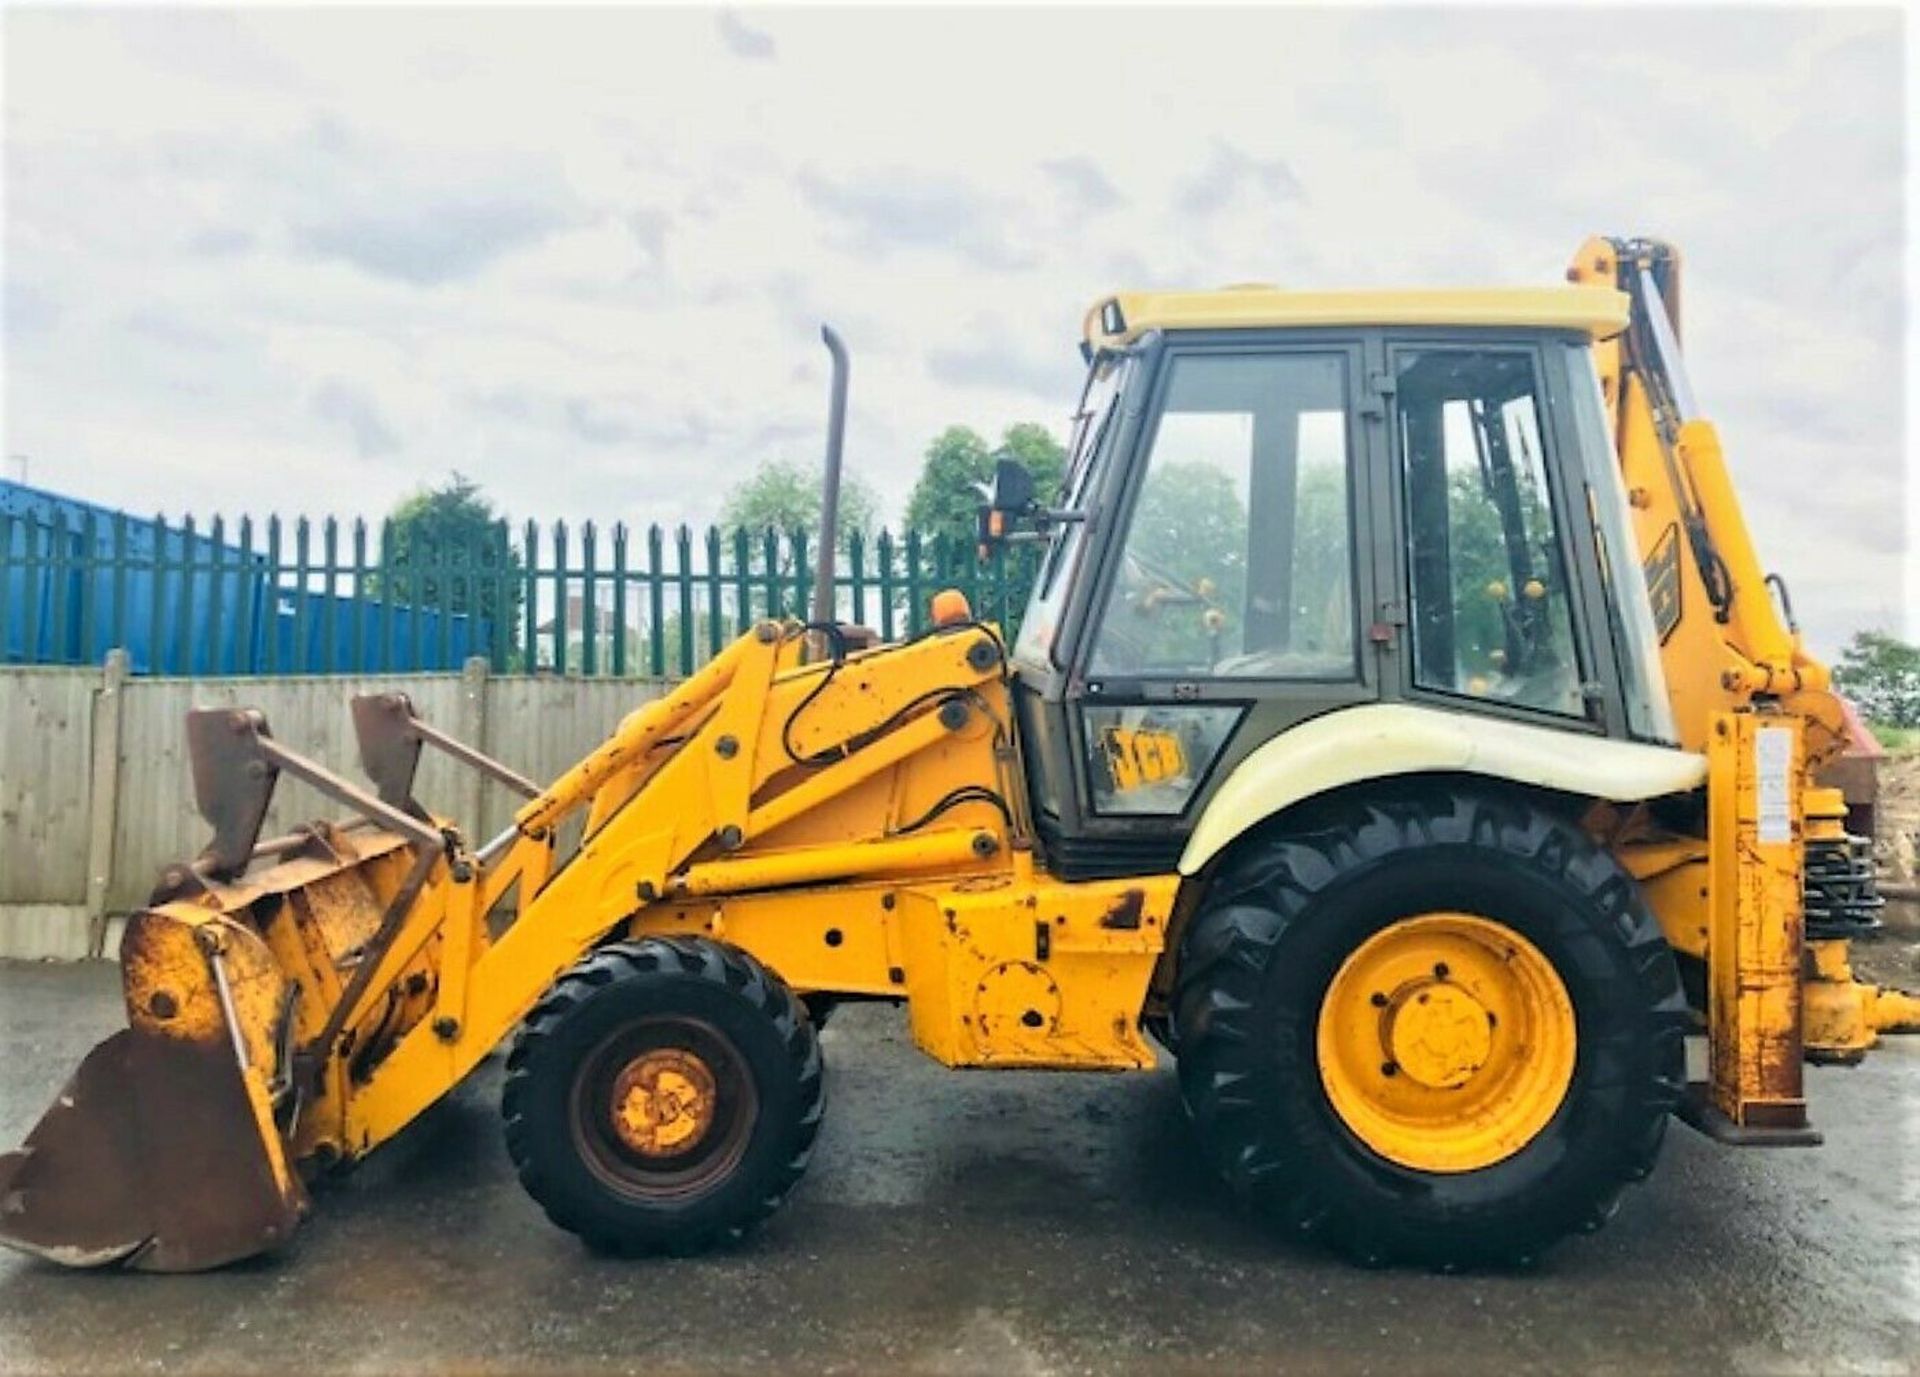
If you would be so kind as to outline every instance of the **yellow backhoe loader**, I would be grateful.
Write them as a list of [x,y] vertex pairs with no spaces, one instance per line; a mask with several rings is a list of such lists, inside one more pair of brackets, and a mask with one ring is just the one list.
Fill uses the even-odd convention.
[[[1678,256],[1660,242],[1590,240],[1561,286],[1477,291],[1121,293],[1094,306],[1084,325],[1088,369],[1063,490],[1046,506],[1017,464],[999,465],[981,537],[1041,541],[1039,577],[1014,644],[944,593],[927,633],[894,645],[832,619],[760,624],[551,783],[538,785],[437,731],[396,694],[354,702],[365,787],[299,756],[250,711],[195,712],[188,722],[196,795],[214,838],[129,920],[121,953],[129,1027],[94,1050],[20,1150],[0,1159],[0,1240],[68,1264],[199,1270],[287,1243],[307,1206],[305,1182],[376,1150],[464,1080],[506,1038],[505,1137],[522,1182],[556,1223],[604,1249],[684,1251],[736,1237],[779,1206],[805,1170],[824,1106],[817,1026],[841,1000],[903,1001],[918,1046],[947,1066],[1145,1071],[1169,1048],[1202,1150],[1249,1203],[1359,1259],[1452,1267],[1520,1259],[1608,1219],[1623,1188],[1651,1170],[1671,1116],[1732,1145],[1809,1145],[1802,1062],[1857,1059],[1920,1002],[1853,981],[1847,943],[1878,920],[1871,866],[1817,772],[1841,748],[1842,709],[1753,550],[1712,425],[1697,413],[1680,364]],[[415,765],[431,747],[525,797],[511,828],[483,845],[413,797]],[[352,816],[261,841],[265,808],[280,773],[317,785]],[[1705,1078],[1689,1084],[1684,1042],[1705,1037]]]

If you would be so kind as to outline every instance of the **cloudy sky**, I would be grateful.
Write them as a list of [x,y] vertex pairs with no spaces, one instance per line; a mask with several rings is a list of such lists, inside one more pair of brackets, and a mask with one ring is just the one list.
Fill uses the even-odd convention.
[[1116,286],[1272,281],[1304,286],[1553,282],[1588,232],[1662,234],[1687,252],[1687,338],[1697,393],[1723,428],[1765,559],[1788,575],[1817,642],[1900,617],[1904,539],[1903,27],[1896,10],[1052,10],[1046,11],[382,9],[5,13],[5,451],[26,457],[32,482],[134,510],[380,514],[408,490],[459,467],[517,517],[704,521],[761,461],[818,455],[826,383],[818,322],[837,322],[856,357],[848,459],[897,517],[927,438],[948,423],[1064,422],[1079,372],[1073,345],[1088,300]]

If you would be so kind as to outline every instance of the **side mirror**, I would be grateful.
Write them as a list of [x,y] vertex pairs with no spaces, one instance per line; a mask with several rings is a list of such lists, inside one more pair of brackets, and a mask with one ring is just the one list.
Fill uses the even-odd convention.
[[978,511],[977,534],[983,558],[994,546],[1013,536],[1016,524],[1037,512],[1034,482],[1028,470],[1016,460],[1004,457],[997,460],[991,485],[980,485],[985,500]]
[[988,503],[993,510],[1023,514],[1035,505],[1034,481],[1029,471],[1019,461],[1004,457],[997,460]]

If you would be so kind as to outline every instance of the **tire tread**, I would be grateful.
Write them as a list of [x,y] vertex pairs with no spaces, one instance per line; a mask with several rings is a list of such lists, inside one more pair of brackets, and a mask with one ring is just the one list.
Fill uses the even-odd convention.
[[[811,1159],[824,1109],[824,1079],[818,1037],[802,1003],[789,987],[749,953],[709,939],[677,936],[630,939],[602,946],[561,976],[525,1018],[509,1054],[502,1101],[506,1143],[520,1183],[556,1225],[583,1238],[594,1250],[614,1254],[656,1250],[680,1255],[735,1242],[780,1207],[800,1181]],[[728,1223],[640,1244],[608,1228],[605,1219],[553,1188],[546,1155],[530,1127],[525,1110],[542,1047],[589,998],[614,983],[667,972],[718,985],[739,996],[771,1023],[793,1067],[800,1092],[793,1147],[749,1211]]]
[[[1413,786],[1385,795],[1323,807],[1303,825],[1254,834],[1226,858],[1183,936],[1171,1005],[1183,1098],[1212,1162],[1236,1193],[1269,1210],[1290,1232],[1323,1238],[1367,1266],[1402,1261],[1440,1266],[1525,1264],[1568,1228],[1591,1233],[1613,1215],[1624,1187],[1649,1174],[1684,1087],[1684,1036],[1692,1021],[1670,948],[1656,919],[1612,858],[1568,821],[1527,803],[1495,793],[1454,786]],[[1262,1049],[1255,1042],[1255,1016],[1269,971],[1316,902],[1342,882],[1410,850],[1429,847],[1494,849],[1570,890],[1607,918],[1634,982],[1640,1033],[1648,1042],[1653,1073],[1635,1088],[1596,1088],[1622,1097],[1614,1146],[1586,1204],[1568,1218],[1515,1229],[1508,1238],[1434,1229],[1362,1209],[1295,1166],[1256,1098]],[[1304,1074],[1317,1078],[1309,1046]]]

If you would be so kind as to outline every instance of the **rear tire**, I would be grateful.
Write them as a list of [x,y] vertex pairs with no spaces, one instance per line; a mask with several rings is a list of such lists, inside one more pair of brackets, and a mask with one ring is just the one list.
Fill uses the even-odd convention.
[[[1648,1174],[1683,1088],[1687,1010],[1672,953],[1632,879],[1576,826],[1520,799],[1462,789],[1411,786],[1385,797],[1328,803],[1298,829],[1254,836],[1225,861],[1183,937],[1174,1004],[1182,1093],[1211,1159],[1235,1190],[1290,1231],[1321,1238],[1369,1265],[1399,1260],[1444,1267],[1525,1263],[1568,1232],[1594,1230],[1612,1214],[1623,1186]],[[1434,963],[1451,987],[1404,980],[1372,953],[1448,925],[1448,916],[1474,915],[1453,927],[1498,935],[1487,976],[1494,985],[1533,962],[1543,1013],[1502,1027],[1468,1002],[1474,1055],[1417,1087],[1432,1122],[1395,1120],[1408,1079],[1380,1080],[1385,1109],[1353,1110],[1367,1052],[1385,1078],[1396,1075],[1391,1031],[1415,988],[1458,1003],[1467,982]],[[1468,1099],[1489,1052],[1506,1056],[1519,1096],[1514,1139],[1461,1155],[1446,1095]],[[1535,1067],[1549,1056],[1559,1009],[1564,1076],[1541,1093]],[[1364,987],[1357,1018],[1341,984],[1356,967],[1387,974]]]
[[701,938],[646,938],[605,946],[564,974],[526,1019],[510,1054],[503,1100],[507,1145],[523,1185],[556,1224],[605,1252],[688,1252],[735,1240],[781,1205],[806,1169],[824,1106],[822,1067],[816,1032],[799,1000],[777,976],[739,949]]

